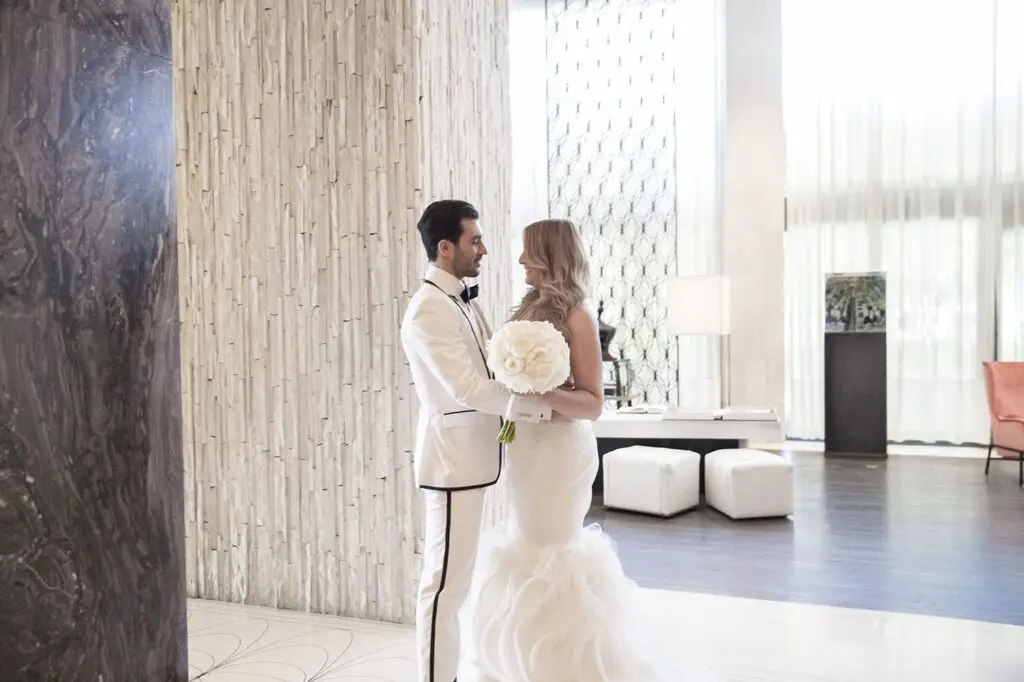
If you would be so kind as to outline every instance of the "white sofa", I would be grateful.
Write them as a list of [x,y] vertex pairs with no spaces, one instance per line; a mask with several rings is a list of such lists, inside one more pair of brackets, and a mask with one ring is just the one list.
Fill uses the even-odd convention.
[[605,507],[667,517],[695,508],[699,505],[700,456],[695,452],[644,446],[631,446],[609,452],[603,456],[603,502]]
[[705,496],[707,504],[733,519],[784,517],[793,513],[793,465],[780,455],[752,449],[727,449],[713,452],[705,456]]

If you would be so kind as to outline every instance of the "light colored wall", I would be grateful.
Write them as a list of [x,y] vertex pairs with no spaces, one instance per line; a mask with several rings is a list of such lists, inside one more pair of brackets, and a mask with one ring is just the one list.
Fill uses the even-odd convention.
[[782,97],[782,57],[781,0],[725,0],[725,57],[724,136],[721,238],[724,274],[729,275],[732,297],[729,376],[731,404],[743,406],[774,406],[781,412],[784,406],[785,376],[783,273],[784,263],[783,241],[784,221],[785,161]]
[[341,4],[306,0],[268,0],[261,4],[174,0],[173,10],[178,176],[188,593],[196,597],[410,623],[418,574],[422,518],[411,470],[415,401],[397,332],[402,314],[425,265],[414,223],[426,202],[439,197],[465,197],[480,206],[491,236],[491,267],[485,277],[485,303],[494,314],[509,308],[512,287],[496,265],[509,257],[508,6],[467,0],[352,0]]
[[[527,224],[550,217],[548,207],[548,132],[546,34],[546,0],[510,0],[510,50],[513,57],[510,64],[510,93],[512,138],[515,142],[512,151],[511,236],[513,257],[518,259],[522,246],[521,231]],[[513,283],[513,299],[518,301],[527,290],[522,270],[516,268]]]

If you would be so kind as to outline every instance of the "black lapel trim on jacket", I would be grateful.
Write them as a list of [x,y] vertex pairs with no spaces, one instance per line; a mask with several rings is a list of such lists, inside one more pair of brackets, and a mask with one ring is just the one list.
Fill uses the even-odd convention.
[[443,293],[455,303],[456,307],[470,325],[470,328],[473,333],[475,343],[482,359],[489,378],[493,379],[494,377],[487,362],[486,354],[475,331],[472,321],[467,313],[459,303],[457,298],[446,293],[442,288],[432,281],[424,279],[424,282],[434,287]]

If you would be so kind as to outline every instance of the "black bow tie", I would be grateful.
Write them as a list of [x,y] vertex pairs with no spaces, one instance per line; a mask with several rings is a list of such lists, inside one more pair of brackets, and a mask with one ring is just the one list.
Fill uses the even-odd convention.
[[460,296],[463,301],[468,304],[472,300],[479,296],[479,285],[472,285],[474,286],[465,287],[461,293]]

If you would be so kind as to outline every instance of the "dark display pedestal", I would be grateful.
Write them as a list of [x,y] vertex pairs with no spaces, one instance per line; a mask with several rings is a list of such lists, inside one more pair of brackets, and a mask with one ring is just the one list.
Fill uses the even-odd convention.
[[852,457],[885,458],[887,441],[887,399],[886,334],[881,332],[855,333],[829,333],[825,336],[825,453],[831,457]]

